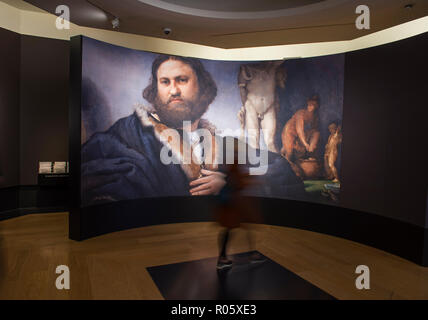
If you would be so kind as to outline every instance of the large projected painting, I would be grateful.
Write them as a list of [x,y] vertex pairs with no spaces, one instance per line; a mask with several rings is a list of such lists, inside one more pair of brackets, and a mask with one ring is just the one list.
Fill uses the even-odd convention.
[[344,72],[344,55],[334,55],[315,58],[260,62],[216,61],[156,54],[115,46],[83,37],[82,48],[81,153],[81,194],[82,206],[115,201],[154,197],[214,195],[218,194],[227,178],[223,169],[225,164],[236,161],[246,167],[257,182],[245,192],[249,195],[334,203],[340,201],[340,157]]

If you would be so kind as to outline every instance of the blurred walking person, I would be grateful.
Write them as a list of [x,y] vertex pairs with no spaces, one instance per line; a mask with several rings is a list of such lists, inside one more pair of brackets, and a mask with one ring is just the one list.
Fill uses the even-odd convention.
[[[246,228],[249,245],[252,252],[255,248],[255,244],[256,240],[255,233],[247,223],[260,223],[261,221],[259,214],[257,198],[242,197],[241,193],[243,189],[253,183],[251,177],[244,169],[245,167],[235,163],[226,166],[226,184],[220,192],[218,199],[218,204],[216,210],[216,216],[218,223],[225,228],[219,232],[219,255],[217,263],[217,270],[226,269],[232,267],[233,262],[227,257],[227,248],[231,234],[231,230],[240,227]],[[264,261],[260,254],[254,253],[251,258],[251,262]]]

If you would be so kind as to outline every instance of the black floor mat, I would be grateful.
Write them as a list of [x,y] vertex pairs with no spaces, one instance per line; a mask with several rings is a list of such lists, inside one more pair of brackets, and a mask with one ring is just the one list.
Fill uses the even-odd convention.
[[164,298],[168,300],[209,300],[213,299],[224,300],[233,299],[250,300],[255,299],[284,300],[295,299],[334,300],[335,298],[265,256],[265,262],[249,263],[249,258],[252,252],[247,252],[230,256],[234,263],[232,268],[220,271],[216,269],[217,258],[212,258],[146,268],[147,269]]

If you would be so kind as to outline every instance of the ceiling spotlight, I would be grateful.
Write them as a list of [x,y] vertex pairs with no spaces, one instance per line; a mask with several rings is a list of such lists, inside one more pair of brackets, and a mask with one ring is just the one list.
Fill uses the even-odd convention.
[[407,4],[403,7],[407,9],[412,9],[414,5],[415,4]]
[[115,29],[119,28],[120,24],[119,18],[116,17],[111,21],[113,29]]

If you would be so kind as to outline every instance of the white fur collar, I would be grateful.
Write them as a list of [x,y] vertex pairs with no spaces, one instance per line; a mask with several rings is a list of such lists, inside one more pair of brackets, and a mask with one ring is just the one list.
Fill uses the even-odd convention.
[[[153,127],[154,132],[157,139],[170,149],[174,156],[179,159],[181,167],[190,181],[201,177],[200,169],[204,168],[208,170],[217,170],[219,165],[215,163],[200,165],[196,163],[191,159],[186,159],[190,156],[183,153],[183,145],[187,143],[184,139],[183,144],[178,143],[174,143],[171,138],[164,135],[162,135],[163,130],[170,129],[165,124],[161,123],[159,118],[152,107],[150,107],[139,104],[135,106],[135,111],[141,122],[144,127]],[[203,128],[209,130],[213,137],[212,146],[212,151],[213,159],[218,159],[219,153],[217,146],[218,145],[215,134],[216,127],[206,119],[200,119],[199,124],[199,128]]]

